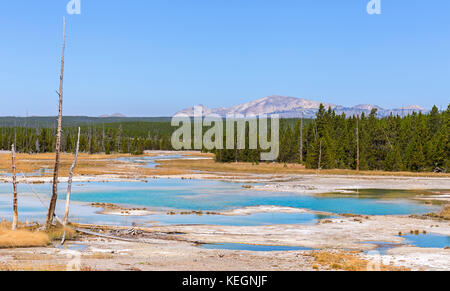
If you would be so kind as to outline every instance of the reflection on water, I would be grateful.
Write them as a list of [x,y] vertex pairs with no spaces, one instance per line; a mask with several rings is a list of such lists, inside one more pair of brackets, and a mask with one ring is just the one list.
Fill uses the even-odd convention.
[[441,235],[437,234],[433,234],[429,233],[430,234],[420,234],[416,235],[412,234],[401,236],[406,239],[405,244],[423,248],[441,248],[450,247],[450,236]]
[[[24,177],[22,176],[29,177],[40,177],[44,175],[44,174],[48,174],[53,172],[53,169],[45,168],[41,168],[33,172],[25,173],[17,173],[17,177]],[[8,172],[3,172],[5,173],[0,173],[0,176],[12,177],[12,173]]]
[[403,245],[408,245],[423,248],[443,248],[450,247],[450,236],[435,234],[427,233],[429,234],[412,234],[400,236],[406,239],[401,244],[397,243],[381,242],[374,242],[372,241],[363,243],[378,245],[375,249],[368,251],[363,252],[367,254],[373,251],[378,251],[380,255],[386,255],[389,250],[399,247]]
[[[319,196],[288,193],[276,193],[243,189],[242,184],[208,180],[153,179],[146,182],[74,183],[73,188],[71,212],[72,221],[105,224],[117,224],[130,225],[134,223],[147,225],[156,223],[167,224],[207,224],[230,225],[255,225],[309,223],[315,223],[320,217],[312,214],[298,213],[260,213],[247,216],[187,215],[167,215],[163,214],[138,217],[127,217],[95,214],[100,209],[86,206],[86,202],[112,203],[127,206],[144,207],[166,211],[174,209],[204,211],[218,211],[253,206],[275,206],[301,208],[334,213],[349,213],[367,215],[391,215],[420,214],[439,211],[438,207],[408,199],[407,195],[411,196],[410,192],[404,190],[402,196],[394,199],[387,194],[383,194],[385,190],[376,190],[377,200],[373,193],[366,196],[355,197],[351,196],[347,197],[323,195]],[[45,218],[46,212],[44,208],[32,194],[27,185],[20,184],[18,189],[19,193],[19,213],[22,221],[29,220],[40,220]],[[11,184],[0,184],[0,217],[10,219],[12,206],[11,189]],[[32,187],[45,198],[47,205],[51,189],[51,184],[39,184]],[[66,184],[59,184],[59,199],[65,200]],[[64,204],[61,200],[57,206],[57,213],[62,217]]]
[[334,197],[347,198],[370,199],[396,199],[411,198],[420,195],[424,195],[428,196],[431,195],[436,194],[436,191],[431,190],[427,191],[413,190],[406,190],[384,189],[361,189],[357,190],[353,189],[348,189],[341,192],[319,194],[316,196],[325,197]]
[[140,164],[144,167],[149,168],[155,168],[158,164],[154,161],[158,160],[171,159],[183,159],[183,155],[167,155],[165,156],[157,156],[151,157],[147,156],[123,157],[116,159],[116,160],[129,163],[131,162]]
[[278,224],[316,224],[320,218],[328,218],[328,216],[319,215],[308,213],[256,213],[251,215],[237,216],[211,215],[177,215],[153,216],[154,219],[164,224],[204,224],[215,225],[238,226],[244,225],[249,226],[271,225]]
[[193,157],[175,154],[176,155],[162,155],[150,157],[151,156],[142,156],[124,157],[115,159],[119,161],[137,163],[142,165],[142,167],[149,168],[154,168],[159,165],[156,161],[169,160],[186,160],[197,159],[195,160],[204,159],[210,159],[212,158],[202,157]]
[[[144,216],[129,216],[107,215],[99,214],[99,208],[95,208],[79,202],[73,202],[71,205],[71,221],[78,223],[85,223],[105,225],[123,225],[128,226],[137,225],[141,226],[162,225],[172,225],[181,224],[198,225],[202,224],[234,226],[255,226],[279,224],[313,224],[317,223],[319,219],[328,218],[328,216],[305,213],[256,213],[249,215],[234,216],[218,215],[197,215],[193,214],[187,215],[168,215],[164,213]],[[22,196],[19,202],[19,216],[22,221],[44,221],[47,214],[46,210],[39,201],[32,196]],[[4,195],[0,195],[0,217],[8,220],[12,220],[12,206],[8,203],[10,199]],[[62,217],[64,213],[64,203],[58,203],[56,212],[59,217]],[[9,199],[6,202],[5,198]]]
[[401,244],[399,244],[388,242],[384,242],[378,241],[380,242],[374,241],[370,241],[366,242],[363,243],[367,244],[372,244],[377,246],[376,248],[372,250],[364,251],[365,254],[370,254],[374,251],[376,251],[381,255],[386,255],[388,251],[394,248],[401,246]]
[[55,245],[56,248],[63,250],[68,250],[73,251],[84,252],[88,247],[88,246],[83,244],[67,243],[67,242],[63,245]]

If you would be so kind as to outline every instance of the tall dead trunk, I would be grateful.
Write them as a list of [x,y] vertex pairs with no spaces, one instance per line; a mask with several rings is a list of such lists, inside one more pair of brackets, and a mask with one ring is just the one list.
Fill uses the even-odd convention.
[[117,143],[117,153],[120,153],[121,141],[122,125],[120,124],[118,132]]
[[321,166],[322,152],[322,141],[320,138],[319,153],[318,166],[318,170],[321,170]]
[[74,160],[69,172],[68,185],[66,201],[65,213],[63,222],[64,226],[66,226],[68,222],[69,212],[70,203],[71,189],[73,177],[73,172],[76,165],[79,151],[80,137],[80,132],[81,130],[79,126],[78,131],[78,135],[76,149]]
[[15,153],[15,144],[13,144],[12,147],[12,172],[13,192],[13,206],[14,214],[13,219],[12,230],[16,230],[18,226],[18,217],[17,188],[16,170]]
[[105,141],[106,136],[105,133],[105,128],[103,123],[102,134],[102,149],[104,153],[106,152]]
[[62,50],[61,65],[60,86],[58,94],[59,98],[59,106],[58,121],[56,137],[55,160],[53,179],[52,195],[47,216],[46,225],[46,229],[49,229],[51,227],[55,213],[54,214],[57,200],[58,190],[57,191],[58,183],[58,178],[60,162],[61,133],[62,121],[63,92],[64,63],[65,43],[65,28],[66,24],[65,22],[65,18],[63,18],[63,43]]
[[40,152],[40,148],[39,137],[40,139],[39,127],[37,127],[36,130],[36,136],[35,149],[36,153],[39,153]]
[[359,150],[359,115],[357,116],[356,125],[356,143],[357,147],[356,151],[356,171],[359,171],[360,166],[359,163],[360,158],[359,155],[360,155]]
[[300,154],[300,163],[303,163],[303,113],[302,115],[300,129],[300,150],[299,148]]

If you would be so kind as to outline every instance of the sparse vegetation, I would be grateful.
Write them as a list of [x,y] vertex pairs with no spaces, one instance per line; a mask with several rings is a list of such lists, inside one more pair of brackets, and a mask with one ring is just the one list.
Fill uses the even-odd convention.
[[64,234],[64,230],[66,234],[65,239],[67,240],[71,240],[75,238],[76,238],[77,234],[75,230],[69,226],[64,227],[60,226],[56,227],[51,227],[47,232],[48,237],[52,240],[61,240]]
[[439,214],[437,213],[429,213],[421,215],[422,216],[416,215],[410,215],[411,218],[431,219],[442,220],[450,220],[450,205],[445,205],[443,209]]
[[14,231],[11,230],[11,224],[3,221],[0,225],[0,248],[12,248],[35,247],[40,247],[47,246],[50,242],[49,236],[43,232],[29,230],[20,228]]
[[389,271],[408,271],[409,269],[402,267],[398,267],[390,265],[378,264],[374,264],[357,256],[356,253],[343,253],[321,252],[315,252],[311,255],[314,259],[314,266],[320,265],[331,270],[356,271],[368,271],[372,270]]
[[440,216],[445,219],[448,220],[450,220],[450,205],[445,205],[444,209],[441,211]]
[[[232,163],[218,163],[211,160],[164,160],[159,162],[157,169],[145,169],[148,174],[152,170],[154,174],[167,175],[176,175],[185,174],[193,171],[216,172],[220,172],[224,177],[228,174],[233,176],[241,174],[251,173],[264,174],[317,174],[317,170],[313,169],[306,169],[303,165],[297,164],[288,164],[285,168],[283,164],[277,163],[259,163],[258,165],[244,162]],[[325,169],[320,171],[321,174],[328,175],[353,175],[376,176],[393,176],[392,172],[380,171],[359,171],[344,169]],[[396,172],[395,176],[416,177],[450,177],[450,173],[414,172]]]

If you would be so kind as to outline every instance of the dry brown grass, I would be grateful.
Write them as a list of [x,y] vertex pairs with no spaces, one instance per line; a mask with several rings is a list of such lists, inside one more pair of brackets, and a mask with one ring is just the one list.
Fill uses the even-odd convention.
[[44,264],[27,263],[17,264],[12,264],[0,263],[0,271],[65,271],[67,268],[67,266],[63,264],[56,265]]
[[22,252],[14,252],[16,253],[12,254],[12,259],[13,257],[14,261],[52,261],[56,258],[52,255],[48,254],[44,254],[33,252],[34,253]]
[[[217,163],[213,160],[169,160],[159,161],[160,165],[155,169],[142,167],[138,164],[118,161],[116,159],[122,157],[132,157],[128,154],[115,154],[111,155],[99,154],[95,154],[91,155],[83,153],[78,156],[78,162],[75,175],[119,175],[125,178],[131,178],[148,177],[154,175],[178,175],[189,174],[195,171],[202,171],[208,173],[223,173],[224,176],[228,175],[249,174],[313,174],[336,175],[400,176],[423,177],[450,177],[450,173],[424,173],[402,172],[364,171],[342,170],[344,169],[321,170],[305,169],[304,165],[294,164],[266,163],[255,164],[249,163]],[[17,169],[19,173],[33,173],[40,169],[45,168],[51,170],[43,176],[51,176],[51,171],[54,165],[54,153],[45,153],[41,154],[17,154]],[[67,176],[71,165],[73,161],[73,155],[65,153],[61,155],[61,163],[60,174],[62,177]],[[11,162],[11,158],[9,154],[0,154],[0,170],[6,171],[10,172]],[[186,153],[191,156],[206,157],[212,157],[212,154],[205,154],[196,152]],[[158,155],[157,153],[152,153],[145,156],[153,156]]]
[[84,255],[83,254],[82,259],[86,259],[101,260],[105,260],[114,258],[114,255],[110,253],[91,253],[93,254]]
[[77,232],[72,228],[68,226],[65,227],[65,228],[61,226],[58,227],[54,227],[47,231],[47,233],[48,237],[52,240],[61,240],[64,233],[64,229],[66,231],[66,235],[65,239],[67,240],[71,240],[77,237]]
[[[129,173],[128,168],[125,163],[119,162],[113,160],[122,157],[128,157],[131,155],[123,154],[106,155],[104,154],[95,154],[91,155],[83,153],[79,155],[76,171],[76,175],[119,174],[125,174]],[[54,163],[55,153],[44,153],[42,154],[18,154],[16,158],[17,168],[18,173],[33,173],[44,168],[51,170],[42,176],[51,176]],[[68,176],[69,170],[74,158],[73,154],[64,153],[61,155],[60,174],[62,176]],[[11,167],[11,158],[9,154],[0,154],[0,170],[9,172]]]
[[13,231],[11,229],[11,225],[3,221],[0,225],[0,248],[11,248],[34,247],[40,247],[47,246],[50,242],[49,236],[46,233],[33,231],[25,229],[20,229]]
[[450,220],[450,205],[445,205],[443,210],[441,211],[440,216],[444,218],[445,219]]
[[[365,271],[377,269],[372,264],[370,261],[359,258],[356,254],[348,253],[342,253],[320,252],[315,252],[311,255],[314,259],[315,266],[318,264],[330,270],[357,271]],[[407,268],[381,264],[377,266],[382,271],[409,271]]]
[[[0,262],[0,271],[67,271],[67,264],[46,264],[26,263],[16,263],[12,264],[8,263],[4,263]],[[81,266],[80,271],[95,271],[95,269],[89,266]]]
[[166,160],[160,162],[161,166],[157,167],[160,171],[170,172],[169,169],[176,173],[184,171],[194,171],[217,172],[227,173],[231,174],[242,173],[269,174],[313,174],[336,175],[353,175],[376,176],[400,176],[423,177],[450,177],[450,173],[425,173],[403,172],[366,171],[359,171],[340,169],[319,170],[310,169],[306,169],[303,165],[297,164],[265,163],[256,164],[239,162],[237,163],[218,163],[212,160]]

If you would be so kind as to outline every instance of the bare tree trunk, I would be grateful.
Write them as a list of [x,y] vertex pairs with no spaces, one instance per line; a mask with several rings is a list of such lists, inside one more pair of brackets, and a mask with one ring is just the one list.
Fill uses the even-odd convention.
[[39,127],[37,127],[36,130],[36,138],[35,147],[36,153],[39,153],[40,151],[40,146],[39,139],[40,135],[39,131]]
[[12,147],[12,172],[13,192],[13,205],[14,215],[13,219],[12,230],[16,230],[18,226],[18,212],[17,193],[17,186],[16,171],[15,152],[15,144],[13,144]]
[[49,229],[51,227],[55,213],[54,214],[56,205],[58,192],[57,193],[59,167],[60,161],[61,134],[62,120],[63,93],[63,86],[64,64],[65,42],[65,17],[63,20],[63,41],[61,63],[60,88],[58,93],[59,97],[59,103],[58,124],[56,136],[57,136],[55,154],[56,152],[53,180],[52,196],[50,201],[49,210],[47,216],[46,225],[46,229]]
[[121,143],[121,137],[122,129],[122,125],[120,124],[118,133],[117,142],[117,153],[118,153],[122,152],[120,151]]
[[360,166],[359,163],[360,158],[359,155],[360,155],[359,150],[359,115],[357,116],[356,125],[356,138],[357,150],[356,157],[356,171],[359,171]]
[[318,170],[321,170],[321,166],[322,150],[322,141],[320,138],[319,153],[318,166]]
[[70,203],[71,189],[73,176],[73,172],[76,165],[79,151],[80,137],[80,132],[81,130],[79,126],[78,131],[78,137],[77,142],[75,155],[73,163],[70,169],[68,181],[68,185],[66,201],[65,213],[63,222],[64,226],[66,226],[68,222],[69,212]]
[[102,149],[104,153],[106,152],[105,141],[106,136],[105,133],[105,128],[103,123],[102,136]]
[[300,129],[300,163],[303,163],[303,112],[302,115]]

